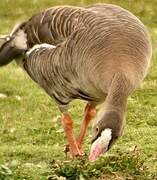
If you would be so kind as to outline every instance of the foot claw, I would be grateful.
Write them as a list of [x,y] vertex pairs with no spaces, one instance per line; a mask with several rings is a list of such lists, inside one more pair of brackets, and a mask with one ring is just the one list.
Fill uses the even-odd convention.
[[64,152],[67,153],[70,151],[69,146],[69,144],[65,144],[67,145],[64,145]]
[[65,144],[64,151],[67,156],[68,151],[69,153],[70,151],[70,155],[74,158],[74,157],[83,156],[84,154],[83,149],[78,147],[78,149],[77,150],[70,148],[69,144],[67,144],[66,146]]

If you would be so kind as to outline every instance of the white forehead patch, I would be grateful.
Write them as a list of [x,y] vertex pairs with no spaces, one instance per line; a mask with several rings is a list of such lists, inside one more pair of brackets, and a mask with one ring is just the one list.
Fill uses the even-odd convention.
[[109,142],[111,140],[112,136],[112,129],[108,128],[104,130],[103,130],[100,137],[102,142]]
[[93,143],[93,148],[99,144],[99,146],[103,147],[101,148],[108,147],[108,145],[110,141],[112,138],[112,129],[108,128],[107,128],[103,130],[100,137]]

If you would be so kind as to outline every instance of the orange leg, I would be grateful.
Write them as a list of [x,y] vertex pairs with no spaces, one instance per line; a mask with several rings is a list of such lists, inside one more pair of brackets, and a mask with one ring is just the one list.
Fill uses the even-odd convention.
[[78,147],[77,142],[74,136],[73,129],[73,122],[69,114],[68,113],[64,113],[63,115],[62,122],[66,136],[68,140],[70,153],[72,156],[73,157],[77,156],[81,156],[83,155],[80,151]]
[[77,141],[78,146],[81,153],[83,154],[83,152],[82,145],[85,137],[86,131],[88,127],[89,123],[94,116],[95,116],[96,112],[96,111],[95,107],[90,104],[87,104],[85,108],[85,114],[81,127],[81,129],[79,137]]

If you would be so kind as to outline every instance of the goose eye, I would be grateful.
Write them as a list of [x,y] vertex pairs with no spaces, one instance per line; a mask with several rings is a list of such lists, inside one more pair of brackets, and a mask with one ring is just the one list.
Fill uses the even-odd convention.
[[96,132],[99,132],[99,127],[97,125],[96,130]]

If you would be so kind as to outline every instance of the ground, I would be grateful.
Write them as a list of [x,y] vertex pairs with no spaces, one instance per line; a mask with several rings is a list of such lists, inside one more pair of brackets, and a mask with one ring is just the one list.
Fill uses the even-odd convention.
[[[153,46],[153,55],[152,62],[149,73],[141,87],[128,99],[128,106],[126,118],[126,127],[123,135],[110,151],[93,164],[88,161],[86,156],[82,159],[70,160],[63,151],[66,141],[60,120],[61,115],[53,100],[47,96],[45,92],[33,82],[23,70],[18,67],[14,62],[5,67],[0,68],[0,179],[10,180],[23,179],[38,180],[51,179],[67,179],[71,180],[80,179],[91,179],[120,180],[127,179],[152,180],[157,179],[157,122],[156,118],[157,112],[157,52],[156,48],[157,36],[157,30],[155,26],[156,21],[155,10],[156,1],[147,3],[148,1],[133,0],[119,1],[109,1],[98,1],[101,2],[113,2],[122,6],[128,9],[137,15],[146,25],[151,35]],[[21,0],[1,0],[0,7],[0,34],[7,33],[13,27],[14,23],[20,20],[27,19],[33,13],[50,6],[58,4],[57,1],[44,0],[38,0],[27,1]],[[75,121],[76,132],[78,133],[83,113],[85,102],[77,100],[70,105],[70,111]],[[87,1],[68,1],[62,0],[59,4],[87,4],[97,2],[93,0]],[[85,143],[85,153],[89,154],[91,135],[91,128],[90,126]]]

